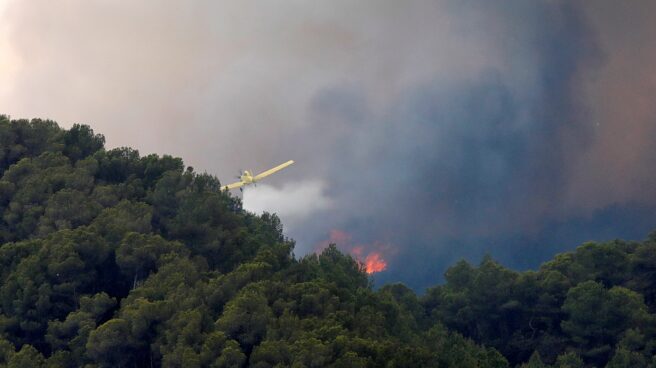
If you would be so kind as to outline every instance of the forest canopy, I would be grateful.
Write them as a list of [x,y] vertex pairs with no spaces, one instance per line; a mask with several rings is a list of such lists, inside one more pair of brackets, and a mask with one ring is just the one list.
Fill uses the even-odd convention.
[[317,254],[294,256],[294,241],[285,237],[278,216],[268,213],[257,215],[244,210],[239,199],[221,191],[218,178],[187,168],[179,157],[151,155],[142,156],[132,148],[106,149],[104,137],[83,124],[65,130],[50,120],[13,120],[0,114],[0,366],[17,367],[535,367],[656,367],[656,234],[641,242],[620,241],[583,244],[571,252],[558,255],[535,271],[515,272],[486,256],[477,266],[461,260],[446,271],[445,282],[420,295],[401,284],[384,285],[376,290],[361,264],[332,245]]

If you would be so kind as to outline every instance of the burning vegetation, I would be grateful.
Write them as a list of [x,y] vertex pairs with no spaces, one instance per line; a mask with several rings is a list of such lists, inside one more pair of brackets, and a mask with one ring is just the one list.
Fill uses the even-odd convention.
[[384,258],[383,253],[389,247],[379,242],[374,242],[370,244],[354,244],[351,235],[343,230],[334,229],[330,231],[329,238],[323,241],[316,247],[316,251],[320,252],[330,244],[334,244],[343,251],[353,256],[362,266],[366,273],[371,274],[387,270],[387,262]]

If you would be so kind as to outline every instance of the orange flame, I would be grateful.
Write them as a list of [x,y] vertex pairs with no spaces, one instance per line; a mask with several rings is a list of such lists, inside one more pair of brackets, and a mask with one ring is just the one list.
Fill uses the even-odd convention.
[[366,258],[364,263],[366,272],[370,274],[383,271],[387,269],[387,263],[382,257],[380,253],[376,252],[371,252]]
[[[343,251],[350,253],[362,266],[365,272],[370,274],[387,270],[387,262],[383,257],[383,253],[389,255],[390,253],[390,245],[378,242],[367,244],[353,244],[351,234],[338,229],[332,229],[329,234],[329,238],[317,244],[314,251],[318,253],[332,243],[337,245]],[[370,250],[374,248],[377,250]]]

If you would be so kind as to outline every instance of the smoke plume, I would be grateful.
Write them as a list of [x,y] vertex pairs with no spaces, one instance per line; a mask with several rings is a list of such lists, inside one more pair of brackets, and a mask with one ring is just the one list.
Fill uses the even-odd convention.
[[656,93],[656,30],[651,19],[656,10],[654,1],[548,1],[334,1],[294,2],[161,1],[119,2],[66,0],[56,2],[0,0],[0,112],[16,117],[52,118],[65,125],[87,123],[106,135],[109,146],[132,146],[144,153],[169,153],[182,157],[198,171],[208,171],[227,183],[242,169],[263,170],[293,158],[297,163],[244,193],[244,205],[251,210],[279,212],[287,227],[287,234],[297,240],[296,255],[314,252],[337,228],[350,235],[349,246],[380,244],[382,248],[363,249],[361,261],[371,259],[378,282],[401,281],[419,290],[439,281],[446,267],[462,257],[475,262],[486,252],[513,268],[533,267],[557,253],[588,239],[642,238],[656,225],[656,108],[652,98]]

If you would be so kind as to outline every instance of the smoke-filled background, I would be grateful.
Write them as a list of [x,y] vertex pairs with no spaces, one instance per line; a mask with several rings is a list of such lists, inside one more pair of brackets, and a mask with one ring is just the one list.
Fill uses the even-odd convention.
[[656,37],[655,1],[377,1],[104,1],[0,1],[0,112],[16,118],[52,118],[64,126],[85,122],[107,137],[108,147],[133,146],[142,152],[178,155],[198,171],[207,171],[228,184],[241,169],[260,171],[292,158],[298,163],[243,194],[246,209],[279,213],[288,235],[297,240],[296,255],[304,255],[334,242],[367,264],[378,282],[402,281],[418,290],[439,282],[445,269],[462,257],[476,263],[486,252],[509,267],[527,269],[586,240],[641,239],[656,227]]

